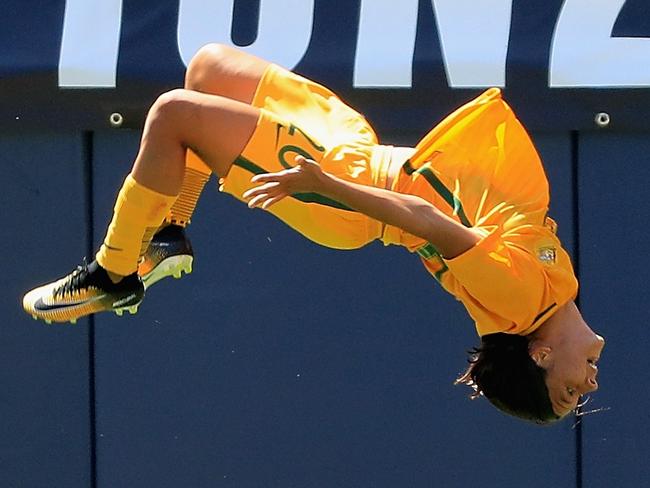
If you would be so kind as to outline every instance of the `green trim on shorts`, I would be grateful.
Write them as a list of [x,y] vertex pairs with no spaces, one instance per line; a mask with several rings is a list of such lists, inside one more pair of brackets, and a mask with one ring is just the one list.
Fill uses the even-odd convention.
[[233,164],[240,167],[245,170],[250,172],[256,175],[266,173],[268,172],[256,164],[240,155],[234,160]]
[[454,214],[458,215],[461,223],[467,227],[471,227],[472,225],[466,215],[460,199],[453,194],[428,167],[422,167],[416,170],[411,165],[410,160],[407,160],[403,166],[404,171],[409,175],[416,173],[421,174],[432,187],[446,202],[454,211]]
[[[316,193],[300,193],[289,195],[293,198],[305,203],[314,203],[342,210],[355,212],[357,211],[337,201]],[[241,155],[234,160],[233,164],[256,175],[261,174],[268,173],[268,170],[266,170]]]
[[305,203],[314,203],[335,208],[347,211],[355,212],[357,211],[339,202],[329,198],[316,193],[297,193],[290,196],[294,198]]

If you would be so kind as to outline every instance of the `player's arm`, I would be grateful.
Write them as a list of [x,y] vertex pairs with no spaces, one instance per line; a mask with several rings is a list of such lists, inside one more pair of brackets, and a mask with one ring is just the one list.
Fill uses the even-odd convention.
[[288,195],[304,192],[314,192],[330,198],[384,223],[398,227],[433,244],[445,258],[453,258],[475,245],[481,238],[476,232],[451,219],[427,201],[418,197],[346,181],[322,171],[318,164],[300,156],[296,158],[297,166],[280,172],[254,176],[253,181],[263,183],[245,193],[244,198],[249,199],[249,206],[267,208]]

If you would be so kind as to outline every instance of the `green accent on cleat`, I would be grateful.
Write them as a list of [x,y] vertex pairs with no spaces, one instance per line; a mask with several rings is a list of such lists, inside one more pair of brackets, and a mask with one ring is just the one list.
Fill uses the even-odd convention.
[[77,321],[76,319],[73,319],[69,321],[69,323],[74,325],[75,323],[76,325]]
[[46,318],[45,322],[47,325],[51,325],[52,323],[52,321],[51,320],[47,320]]
[[127,311],[132,315],[136,314],[138,310],[139,304],[114,310],[114,313],[118,316],[123,316],[125,311]]

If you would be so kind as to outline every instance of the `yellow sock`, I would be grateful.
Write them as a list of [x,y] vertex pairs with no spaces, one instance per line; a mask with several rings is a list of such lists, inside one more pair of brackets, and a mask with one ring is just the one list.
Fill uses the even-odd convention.
[[165,223],[179,225],[184,227],[188,224],[195,209],[199,198],[212,172],[208,166],[192,151],[188,149],[186,157],[186,167],[182,187],[177,199],[170,211],[165,218]]
[[108,229],[104,242],[96,256],[98,263],[109,272],[124,276],[128,275],[137,271],[138,263],[140,257],[146,249],[155,231],[160,225],[172,206],[177,197],[162,194],[145,187],[137,182],[132,176],[128,175],[120,191],[114,209],[113,217]]

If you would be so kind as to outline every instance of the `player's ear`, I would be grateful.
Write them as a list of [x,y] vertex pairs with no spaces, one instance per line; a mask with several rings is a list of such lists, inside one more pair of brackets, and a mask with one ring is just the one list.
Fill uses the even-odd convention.
[[550,364],[552,360],[552,348],[543,342],[538,340],[532,342],[529,346],[529,355],[538,366],[546,370]]

